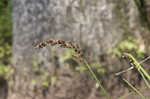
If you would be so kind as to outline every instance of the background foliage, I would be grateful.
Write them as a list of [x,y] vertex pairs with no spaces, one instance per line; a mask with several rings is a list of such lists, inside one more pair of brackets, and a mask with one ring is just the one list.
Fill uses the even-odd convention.
[[11,15],[10,0],[0,0],[0,74],[1,76],[5,76],[7,78],[8,75],[4,75],[7,74],[8,71],[9,73],[10,67],[8,66],[10,62],[11,50],[11,45],[12,33],[11,35],[12,30]]

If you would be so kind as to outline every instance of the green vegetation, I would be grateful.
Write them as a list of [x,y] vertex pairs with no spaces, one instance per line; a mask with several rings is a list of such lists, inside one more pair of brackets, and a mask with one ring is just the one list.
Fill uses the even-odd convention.
[[140,99],[146,99],[142,94],[141,92],[137,90],[134,86],[127,81],[128,80],[123,79],[133,90],[134,91],[142,98]]
[[105,70],[102,66],[98,59],[99,58],[95,56],[94,59],[94,60],[91,65],[95,70],[96,68],[96,70],[98,74],[102,74],[106,71]]
[[[11,0],[1,0],[0,3],[0,76],[1,76],[8,80],[10,76],[14,74],[14,70],[10,65],[11,48],[12,42],[11,44],[12,36],[12,28],[11,15],[10,10],[11,12],[10,5]],[[139,41],[138,43],[133,37],[129,36],[128,38],[118,44],[116,48],[112,51],[110,51],[108,52],[112,55],[118,56],[122,56],[122,52],[126,52],[125,51],[130,53],[135,52],[136,57],[141,59],[144,55],[147,52],[144,50],[140,50],[138,46]],[[101,81],[97,78],[95,73],[94,73],[93,69],[96,70],[97,73],[102,74],[107,71],[104,69],[98,59],[99,58],[95,56],[93,60],[95,60],[91,63],[91,67],[86,60],[82,61],[83,62],[79,65],[75,67],[75,71],[80,72],[85,72],[87,69],[91,74],[91,75],[96,81],[99,85],[100,88],[104,94],[107,98],[108,99],[110,98],[108,94],[101,83]],[[36,73],[43,73],[39,76],[42,78],[41,86],[46,87],[48,87],[51,83],[53,86],[56,82],[58,77],[54,76],[50,76],[48,72],[44,71],[44,72],[41,71],[37,63],[35,61],[33,64],[33,72]],[[147,79],[150,80],[150,76],[135,58],[130,54],[127,55],[132,59],[136,66],[135,67],[141,75],[143,79],[148,87],[149,89],[149,84],[147,80]],[[116,10],[116,13],[120,16],[121,22],[121,27],[126,33],[130,33],[129,32],[127,28],[126,17],[123,13],[124,12],[119,12],[119,10]],[[68,48],[65,52],[64,56],[60,56],[59,58],[61,62],[64,62],[69,59],[72,59],[72,56],[75,52],[75,50],[69,49]],[[145,97],[134,87],[126,80],[124,78],[124,80],[137,94],[141,96],[142,99],[145,99]],[[35,85],[39,82],[39,78],[36,78],[36,77],[32,79],[32,84]],[[53,46],[52,51],[56,56],[56,47],[54,47]],[[145,14],[144,9],[141,9],[142,16],[143,15]],[[137,6],[138,6],[141,8],[139,4],[139,2],[137,2]],[[94,5],[97,0],[94,0],[93,3]],[[117,9],[121,8],[121,6],[117,6]],[[144,20],[146,20],[146,16],[143,16]],[[81,7],[85,5],[81,4]],[[120,0],[118,0],[119,3]],[[134,0],[137,1],[139,0]],[[84,0],[80,0],[82,1]]]
[[[150,88],[149,81],[148,83],[147,79],[150,80],[150,76],[145,70],[142,66],[131,54],[127,53],[123,53],[124,56],[130,59],[130,64],[135,67],[142,77],[145,83],[146,83],[146,87],[149,88]],[[138,88],[137,90],[132,84],[129,83],[131,82],[126,81],[128,80],[123,79],[133,90],[134,91],[143,99],[146,99],[142,94],[139,90],[138,92]],[[129,95],[131,95],[131,93],[129,93],[119,98],[120,99],[124,98]]]
[[43,71],[35,60],[34,62],[33,60],[32,65],[32,72],[34,75],[34,77],[32,79],[32,85],[39,85],[43,87],[49,87],[49,85],[54,85],[56,82],[56,76],[51,76],[48,71]]
[[[98,72],[96,73],[103,74],[105,71],[103,67],[102,67],[99,61],[97,56],[95,56],[93,62],[91,64],[92,68],[96,70]],[[59,59],[61,62],[65,62],[66,60],[73,59],[72,56],[75,52],[74,50],[70,49],[66,49],[64,53],[64,55],[60,56]],[[85,65],[86,64],[80,64],[75,67],[75,71],[82,72],[82,73],[86,71],[87,69]],[[69,65],[70,67],[69,63],[65,64],[68,66]]]
[[43,77],[42,86],[47,87],[49,86],[50,81],[50,77],[48,72],[44,72]]
[[[68,41],[58,40],[46,40],[48,41],[44,41],[37,45],[35,48],[42,48],[48,45],[49,44],[54,45],[52,46],[57,45],[63,48],[67,48],[72,50],[66,50],[65,55],[60,57],[60,60],[64,62],[66,61],[64,60],[71,59],[73,55],[75,59],[79,60],[82,65],[78,66],[74,69],[78,70],[76,71],[85,72],[83,71],[88,70],[93,78],[95,79],[99,86],[101,90],[107,99],[111,99],[110,98],[107,92],[104,88],[100,81],[97,77],[93,70],[94,67],[96,69],[98,73],[104,73],[105,71],[101,66],[101,64],[99,62],[97,57],[95,57],[93,63],[91,64],[93,67],[93,68],[90,66],[85,57],[83,57],[81,48],[77,45],[75,45],[72,43]],[[117,56],[121,56],[123,55],[130,59],[130,62],[131,60],[133,65],[134,63],[134,66],[138,71],[141,75],[146,84],[146,86],[149,86],[147,79],[150,80],[150,76],[145,70],[142,66],[132,55],[128,53],[123,53],[123,54],[121,53],[125,51],[129,52],[133,52],[131,51],[137,52],[134,54],[139,54],[137,55],[140,59],[141,58],[143,57],[141,56],[145,54],[145,51],[138,49],[138,42],[135,42],[137,41],[130,37],[126,40],[125,40],[119,44],[118,44],[117,48],[113,49],[115,50],[110,53],[113,54]],[[50,80],[47,78],[51,78],[47,75],[49,74],[45,74],[45,79],[42,85],[48,88],[49,82],[56,82],[56,78],[54,76],[54,78]],[[142,99],[145,99],[145,97],[134,87],[128,81],[123,78],[123,79],[133,90],[134,91],[139,95],[140,95]],[[50,43],[45,43],[45,42],[49,42]]]
[[[69,41],[59,40],[48,40],[44,41],[40,43],[35,46],[36,50],[38,48],[42,48],[50,44],[53,46],[60,46],[58,47],[62,48],[60,47],[65,48],[73,50],[74,51],[69,51],[69,54],[65,55],[68,57],[66,58],[65,56],[65,59],[69,59],[67,58],[70,57],[68,58],[73,57],[80,61],[80,63],[86,64],[85,65],[85,66],[90,73],[93,78],[95,79],[99,86],[99,87],[103,93],[105,95],[106,99],[110,99],[110,97],[107,92],[104,88],[102,84],[101,85],[101,81],[96,77],[96,75],[91,67],[88,63],[86,59],[83,57],[83,53],[81,48],[77,45],[76,45]],[[47,81],[48,82],[47,80],[46,83],[43,84],[46,86],[48,85]],[[98,64],[97,62],[96,65]],[[46,77],[47,79],[47,76]]]
[[146,77],[147,77],[148,80],[150,80],[150,75],[146,72],[142,66],[132,55],[128,53],[125,53],[123,54],[131,59],[131,62],[132,60],[135,65],[135,68]]
[[[127,96],[130,96],[134,94],[136,92],[133,91],[131,92],[130,92],[126,94],[125,94],[122,96],[117,99],[126,99]],[[140,89],[140,91],[142,91],[150,87],[150,86],[146,86],[146,87]]]
[[76,53],[75,52],[75,51],[71,49],[67,49],[67,51],[66,49],[64,55],[60,56],[60,61],[65,62],[67,60],[72,59],[72,54]]
[[10,65],[5,65],[1,63],[0,64],[0,76],[4,77],[7,81],[11,75],[12,76],[14,73],[14,69],[9,66]]
[[107,92],[104,88],[102,84],[101,83],[101,82],[96,76],[92,69],[86,60],[83,62],[87,65],[86,66],[94,79],[95,79],[99,86],[102,91],[106,97],[108,99],[110,99],[110,97]]
[[8,78],[8,74],[11,73],[15,72],[14,71],[10,66],[9,64],[11,59],[10,60],[11,52],[11,38],[12,34],[11,36],[12,29],[11,20],[10,5],[10,0],[0,0],[0,76],[5,77],[3,78]]
[[127,52],[131,53],[134,52],[134,54],[138,57],[136,58],[141,59],[145,56],[143,55],[147,52],[145,50],[141,50],[138,45],[140,43],[136,41],[138,40],[136,40],[132,37],[130,35],[128,38],[119,43],[113,51],[108,51],[109,54],[115,55],[121,57],[123,52]]

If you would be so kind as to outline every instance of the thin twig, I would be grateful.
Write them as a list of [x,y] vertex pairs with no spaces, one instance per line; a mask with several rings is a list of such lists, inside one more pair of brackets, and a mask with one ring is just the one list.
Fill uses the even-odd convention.
[[121,71],[117,73],[114,74],[117,76],[128,71],[133,69],[134,67],[133,66],[125,70]]

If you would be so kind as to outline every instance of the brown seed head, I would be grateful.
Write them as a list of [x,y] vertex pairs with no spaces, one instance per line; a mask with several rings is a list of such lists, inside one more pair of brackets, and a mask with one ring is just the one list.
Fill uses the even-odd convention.
[[77,44],[73,44],[73,43],[69,41],[59,40],[48,40],[44,41],[40,43],[35,46],[36,49],[42,48],[50,44],[50,45],[54,46],[55,45],[59,45],[59,47],[64,48],[74,49],[75,50],[75,54],[72,55],[73,57],[79,59],[81,62],[83,59],[83,53],[81,49]]

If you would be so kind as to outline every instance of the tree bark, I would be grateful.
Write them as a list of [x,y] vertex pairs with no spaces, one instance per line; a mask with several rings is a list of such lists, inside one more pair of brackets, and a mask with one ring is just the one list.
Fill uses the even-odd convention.
[[[124,0],[118,0],[114,1],[108,0],[12,0],[12,7],[13,29],[13,64],[15,67],[17,72],[14,78],[15,84],[12,89],[14,90],[10,92],[9,99],[42,99],[44,96],[44,92],[46,89],[42,87],[39,88],[39,85],[33,86],[32,81],[35,76],[35,72],[34,74],[32,66],[35,62],[38,67],[44,71],[47,71],[51,75],[55,75],[56,68],[54,63],[59,63],[59,61],[54,61],[54,54],[47,48],[42,49],[39,51],[34,51],[34,45],[44,40],[51,39],[60,39],[73,41],[81,45],[83,49],[87,48],[87,50],[94,55],[101,56],[109,50],[114,48],[116,44],[122,40],[124,33],[125,29],[128,29],[128,31],[132,31],[132,27],[136,27],[138,20],[134,20],[135,17],[138,18],[138,14],[134,15],[135,14],[129,15],[134,11],[138,12],[138,10],[134,8],[135,3],[130,0],[122,1]],[[62,98],[69,99],[85,99],[89,96],[83,96],[86,94],[76,93],[72,93],[76,90],[77,91],[85,84],[86,80],[81,80],[80,76],[73,76],[77,73],[68,72],[69,78],[67,75],[66,79],[61,80],[60,76],[60,82],[62,85],[66,83],[68,84],[68,86],[61,88],[58,83],[50,89],[50,93],[45,99],[51,98],[54,99],[58,99]],[[76,77],[79,77],[79,85],[75,84],[71,92],[67,94],[68,90],[72,87],[70,83],[74,83]],[[85,89],[79,91],[79,92],[83,91],[87,94],[86,86]],[[128,4],[132,5],[128,8],[123,4]],[[51,89],[55,88],[54,93]],[[60,73],[61,76],[65,73]],[[59,89],[62,91],[58,91],[57,88]],[[41,88],[42,91],[38,92]],[[129,19],[126,18],[129,16]]]

